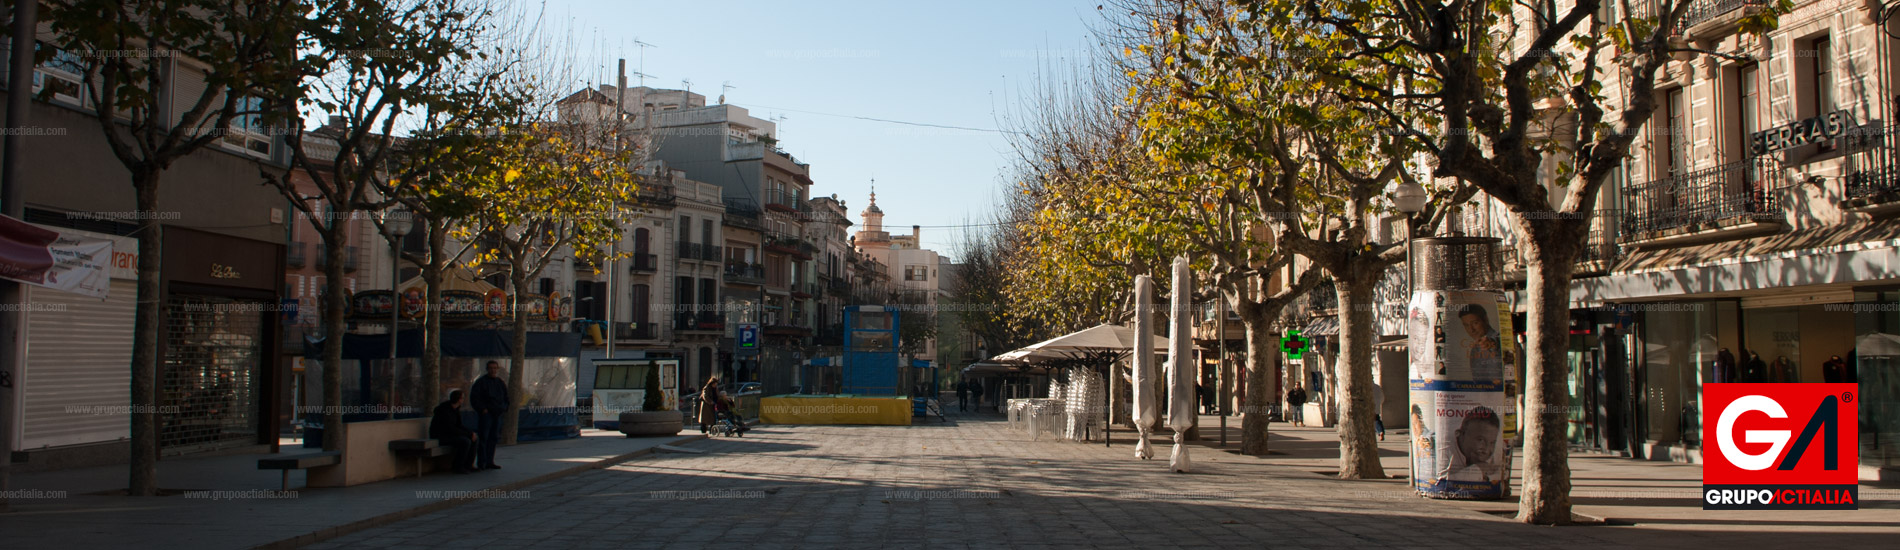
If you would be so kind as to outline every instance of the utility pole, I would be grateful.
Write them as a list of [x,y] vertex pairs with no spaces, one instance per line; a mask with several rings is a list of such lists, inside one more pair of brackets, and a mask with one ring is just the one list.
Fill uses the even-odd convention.
[[[614,297],[617,292],[617,246],[622,234],[620,229],[616,228],[615,238],[610,243],[610,253],[607,259],[607,291],[604,303],[606,326],[604,331],[606,339],[605,358],[610,359],[614,357],[616,333]],[[616,92],[616,100],[614,106],[614,158],[618,159],[624,140],[623,131],[625,91],[627,84],[626,59],[622,58],[618,60],[618,72]]]
[[[24,209],[20,199],[21,139],[26,127],[30,96],[27,92],[34,70],[33,56],[36,38],[38,0],[15,0],[13,6],[10,78],[12,85],[7,97],[6,116],[8,131],[0,148],[5,164],[0,169],[0,213],[17,219],[24,218]],[[20,340],[24,302],[22,284],[9,280],[0,280],[0,303],[5,307],[0,312],[0,344],[0,512],[9,511],[10,470],[15,403],[15,372],[23,346]]]

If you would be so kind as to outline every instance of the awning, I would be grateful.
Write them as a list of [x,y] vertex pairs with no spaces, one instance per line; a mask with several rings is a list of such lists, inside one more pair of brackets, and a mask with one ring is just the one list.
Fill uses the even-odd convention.
[[806,366],[842,366],[841,356],[828,356],[826,357],[816,357],[807,361]]
[[913,359],[910,366],[914,368],[931,368],[932,366],[931,361],[925,360],[917,360]]
[[1337,317],[1329,317],[1314,318],[1305,328],[1301,330],[1301,335],[1306,337],[1319,336],[1335,336],[1339,334],[1339,323]]
[[1375,350],[1392,352],[1403,351],[1407,350],[1408,337],[1401,336],[1396,338],[1387,340],[1379,343],[1373,346]]

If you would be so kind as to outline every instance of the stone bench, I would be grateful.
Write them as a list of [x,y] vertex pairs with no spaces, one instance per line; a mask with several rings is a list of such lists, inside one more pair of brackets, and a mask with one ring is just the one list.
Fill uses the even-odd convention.
[[453,448],[440,445],[439,441],[435,439],[401,439],[388,441],[387,447],[393,454],[412,458],[415,462],[415,476],[419,478],[423,472],[423,465],[425,461],[453,453]]
[[282,491],[288,491],[288,478],[291,470],[305,470],[313,468],[336,466],[340,464],[342,460],[341,452],[335,451],[320,452],[285,456],[276,456],[260,459],[257,466],[261,470],[277,469],[282,471]]

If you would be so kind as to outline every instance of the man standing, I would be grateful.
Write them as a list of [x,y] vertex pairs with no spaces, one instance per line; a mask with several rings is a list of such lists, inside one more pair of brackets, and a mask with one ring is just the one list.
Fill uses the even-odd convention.
[[1306,402],[1307,398],[1307,394],[1301,387],[1298,382],[1295,382],[1287,394],[1286,400],[1288,405],[1288,420],[1296,426],[1304,426],[1303,419],[1303,406]]
[[967,407],[968,391],[969,387],[967,382],[963,381],[959,381],[955,388],[960,412],[967,411]]
[[980,412],[981,406],[983,399],[983,387],[978,381],[972,380],[969,386],[969,391],[971,395],[972,409]]
[[439,444],[451,447],[453,451],[453,472],[460,474],[466,474],[473,471],[474,448],[478,437],[463,425],[460,410],[463,403],[463,391],[458,389],[450,392],[446,401],[435,407],[429,429],[430,437],[437,440]]
[[501,378],[502,369],[499,363],[491,360],[486,365],[487,373],[476,381],[471,389],[472,403],[478,414],[479,419],[478,434],[478,469],[501,469],[494,461],[496,447],[500,434],[503,416],[508,411],[509,399],[509,391],[506,382]]

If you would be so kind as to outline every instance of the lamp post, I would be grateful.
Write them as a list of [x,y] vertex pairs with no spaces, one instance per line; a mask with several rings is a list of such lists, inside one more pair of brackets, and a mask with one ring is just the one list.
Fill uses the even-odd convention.
[[397,374],[399,320],[402,307],[400,291],[400,278],[401,246],[403,238],[410,232],[412,224],[411,214],[399,208],[394,208],[386,212],[383,227],[389,238],[391,254],[391,281],[392,305],[389,348],[391,383],[386,418],[393,419],[394,412]]
[[1411,258],[1411,242],[1412,238],[1411,219],[1413,215],[1423,211],[1429,197],[1427,191],[1420,185],[1407,181],[1398,185],[1393,194],[1393,199],[1398,209],[1406,215],[1405,225],[1406,231],[1405,243],[1406,251],[1406,278],[1408,286],[1408,294],[1414,289]]

